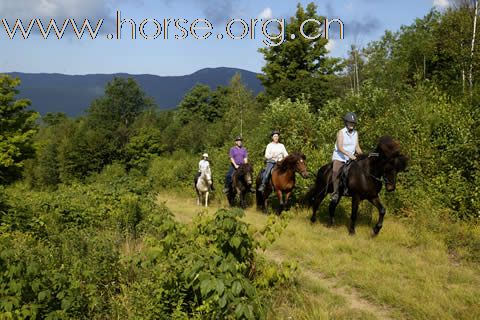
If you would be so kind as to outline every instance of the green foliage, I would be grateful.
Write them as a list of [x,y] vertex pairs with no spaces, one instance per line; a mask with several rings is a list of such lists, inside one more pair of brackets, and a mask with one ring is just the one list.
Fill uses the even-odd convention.
[[315,120],[314,116],[309,110],[310,108],[308,102],[304,99],[300,99],[293,102],[289,99],[276,99],[270,103],[268,108],[266,110],[261,123],[262,126],[271,130],[280,130],[282,142],[288,147],[288,152],[299,151],[312,148],[315,136]]
[[195,173],[198,171],[198,163],[199,159],[195,158],[191,155],[185,152],[177,152],[166,157],[157,157],[152,160],[148,169],[147,174],[153,182],[153,186],[155,190],[160,190],[166,188],[171,188],[179,190],[183,190],[188,189],[193,190],[193,181]]
[[[296,13],[286,25],[285,35],[296,35],[294,40],[289,39],[279,46],[280,40],[274,41],[274,45],[259,49],[266,61],[266,65],[262,68],[263,74],[258,76],[264,86],[269,100],[281,96],[295,100],[305,94],[314,108],[320,108],[332,94],[328,84],[329,77],[337,68],[338,60],[326,57],[327,52],[326,45],[328,41],[324,37],[320,37],[315,40],[310,40],[300,34],[300,25],[309,18],[318,21],[325,19],[317,14],[317,6],[313,3],[309,3],[305,9],[298,3]],[[316,24],[305,24],[304,29],[305,34],[311,36],[321,34],[323,30]]]
[[[446,94],[431,86],[419,86],[416,90],[407,92],[402,95],[392,94],[389,90],[376,87],[366,81],[360,95],[349,95],[343,99],[332,100],[320,113],[321,122],[318,128],[320,136],[330,137],[330,141],[334,142],[334,132],[330,129],[336,125],[341,128],[341,116],[348,111],[356,111],[359,117],[360,142],[364,150],[371,150],[375,147],[376,141],[381,135],[391,135],[397,138],[410,158],[409,171],[401,181],[408,188],[428,188],[430,197],[436,199],[439,207],[448,206],[457,217],[479,217],[479,210],[477,198],[478,188],[474,181],[478,180],[479,164],[477,154],[479,150],[475,140],[473,111],[465,104],[451,101]],[[403,206],[417,200],[413,197],[404,200]]]
[[34,152],[32,143],[36,128],[35,121],[39,114],[30,110],[24,110],[30,105],[30,101],[26,99],[14,100],[19,91],[15,89],[20,83],[20,79],[14,79],[6,75],[0,75],[0,183],[7,183],[18,177],[25,160],[33,156]]
[[88,110],[89,125],[92,127],[101,128],[113,132],[115,131],[120,132],[123,128],[131,126],[136,118],[144,110],[152,106],[152,102],[145,94],[133,78],[126,79],[115,77],[111,82],[107,83],[104,96],[94,101]]
[[197,84],[188,92],[178,106],[179,110],[179,118],[182,123],[185,124],[192,121],[199,120],[209,122],[213,122],[219,118],[221,118],[225,109],[225,105],[221,102],[224,96],[226,88],[219,87],[216,91],[212,92],[209,86],[201,84]]
[[151,159],[163,153],[167,147],[162,141],[162,133],[160,129],[155,127],[140,127],[135,133],[125,147],[127,160],[129,167],[140,168],[145,169],[148,165]]

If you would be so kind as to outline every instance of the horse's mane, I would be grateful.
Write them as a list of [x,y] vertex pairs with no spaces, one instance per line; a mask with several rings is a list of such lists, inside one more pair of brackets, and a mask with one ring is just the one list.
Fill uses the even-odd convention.
[[384,136],[379,139],[378,145],[375,150],[379,155],[384,157],[394,166],[397,171],[403,171],[406,169],[408,162],[408,157],[400,153],[400,143],[396,140],[389,136]]
[[395,140],[390,136],[384,136],[379,139],[376,151],[377,152],[389,159],[394,157],[395,156],[399,155],[400,151],[400,146],[399,142]]
[[356,155],[357,160],[363,160],[368,158],[370,156],[367,154],[362,154],[357,156]]
[[249,163],[245,163],[247,164],[242,164],[238,167],[237,171],[237,175],[239,176],[243,176],[247,173],[250,172],[250,174],[253,170],[252,169],[252,165]]
[[293,152],[293,153],[289,155],[277,164],[278,167],[280,172],[283,173],[290,169],[294,168],[296,164],[299,160],[306,160],[306,156],[302,153],[298,152]]

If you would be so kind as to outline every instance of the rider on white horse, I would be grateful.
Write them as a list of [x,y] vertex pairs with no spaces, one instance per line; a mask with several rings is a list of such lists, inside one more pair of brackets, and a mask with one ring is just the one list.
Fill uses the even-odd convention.
[[199,163],[199,171],[195,179],[195,189],[197,193],[197,204],[200,205],[204,198],[205,207],[208,207],[208,203],[209,191],[213,186],[211,173],[210,164],[208,160],[208,154],[204,153],[202,156],[202,160]]
[[[198,167],[197,180],[200,176],[202,171],[208,169],[206,168],[210,169],[210,166],[209,157],[207,153],[203,153],[202,158],[199,162],[198,165],[199,169]],[[212,180],[211,190],[214,191],[213,181]]]

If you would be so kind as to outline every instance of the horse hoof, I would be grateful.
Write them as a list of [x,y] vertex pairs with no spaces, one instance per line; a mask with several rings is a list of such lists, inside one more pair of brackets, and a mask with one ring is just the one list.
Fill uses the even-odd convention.
[[355,229],[349,229],[349,235],[354,236],[356,233]]
[[329,228],[333,228],[335,225],[335,220],[333,219],[329,221],[328,226]]
[[312,216],[310,219],[310,220],[312,224],[316,222],[316,217]]
[[372,231],[372,234],[373,236],[377,236],[379,233],[381,229],[380,227],[375,226]]

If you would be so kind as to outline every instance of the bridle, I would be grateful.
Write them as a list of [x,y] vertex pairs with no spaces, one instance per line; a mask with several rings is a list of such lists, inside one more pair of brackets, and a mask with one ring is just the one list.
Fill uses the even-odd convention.
[[[383,173],[380,177],[378,177],[370,173],[367,174],[367,175],[379,182],[382,183],[388,184],[395,185],[396,181],[395,174],[393,180],[394,181],[390,181],[387,177],[385,177]],[[379,157],[380,155],[380,154],[375,152],[373,153],[369,153],[368,158],[373,157]],[[362,168],[362,171],[366,174],[366,173]]]

